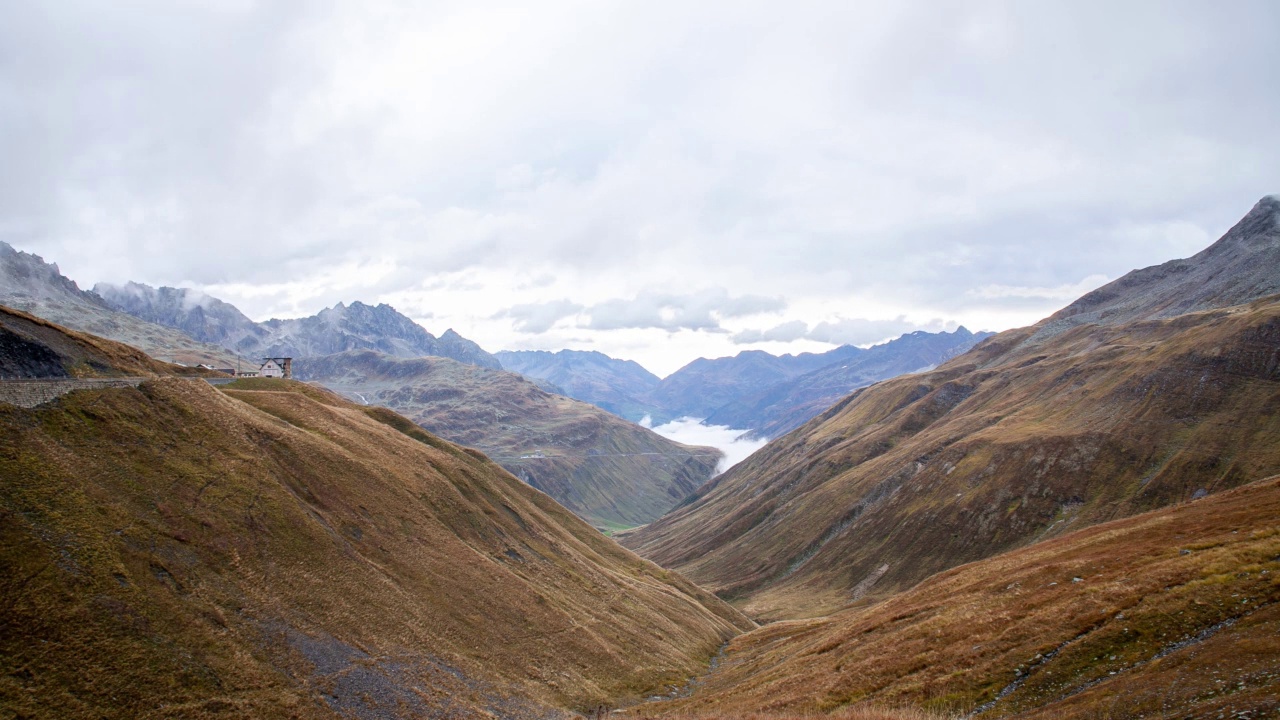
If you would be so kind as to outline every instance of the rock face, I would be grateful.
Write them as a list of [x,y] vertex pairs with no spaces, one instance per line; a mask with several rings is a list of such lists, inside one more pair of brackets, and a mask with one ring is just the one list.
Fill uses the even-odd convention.
[[597,406],[624,418],[637,422],[647,415],[653,415],[655,409],[646,398],[659,384],[659,378],[634,361],[614,359],[600,352],[563,350],[555,353],[544,351],[504,351],[496,354],[504,369],[535,379],[545,380],[568,396]]
[[76,283],[62,275],[56,264],[46,263],[39,256],[15,250],[6,243],[0,242],[0,304],[29,313],[66,327],[129,344],[160,360],[191,365],[203,363],[223,367],[235,367],[235,354],[217,345],[200,342],[180,331],[138,318],[115,309],[94,293],[80,290]]
[[633,703],[697,673],[728,638],[753,626],[742,615],[692,584],[629,553],[549,499],[478,454],[442,440],[387,409],[354,405],[322,389],[287,380],[246,380],[220,391],[201,380],[160,377],[133,387],[76,392],[31,410],[0,405],[0,597],[6,628],[0,638],[0,705],[13,716],[42,719],[159,716],[186,717],[469,717],[556,718],[597,706]]
[[586,403],[545,392],[518,374],[468,365],[440,357],[404,359],[364,350],[294,361],[296,378],[318,382],[357,401],[392,408],[434,433],[452,441],[481,450],[519,478],[541,490],[601,529],[629,527],[649,522],[671,509],[711,477],[721,456],[714,448],[684,446]]
[[119,286],[100,283],[93,289],[112,307],[145,320],[181,330],[200,340],[218,344],[248,357],[256,358],[274,356],[313,357],[357,349],[370,349],[400,357],[441,356],[484,367],[500,368],[497,359],[450,329],[439,339],[388,305],[371,306],[357,301],[347,305],[342,302],[311,317],[255,323],[232,305],[190,289],[156,288],[136,283]]
[[[860,583],[886,565],[869,598],[909,587],[930,574],[1073,529],[1191,499],[1280,472],[1280,299],[1274,294],[1280,233],[1270,201],[1265,201],[1219,242],[1170,274],[1150,268],[1136,271],[1036,326],[1000,333],[931,372],[900,377],[857,391],[796,431],[773,442],[702,489],[694,500],[624,540],[644,555],[683,572],[762,617],[785,617],[829,611],[846,603]],[[1199,278],[1194,294],[1183,278]]]

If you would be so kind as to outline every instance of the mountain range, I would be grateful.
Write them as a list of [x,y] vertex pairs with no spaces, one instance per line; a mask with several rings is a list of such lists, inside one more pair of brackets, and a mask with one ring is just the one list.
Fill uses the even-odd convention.
[[[29,379],[0,383],[6,395],[40,384],[57,396],[29,407],[0,403],[0,710],[15,717],[573,718],[623,707],[631,718],[793,720],[821,715],[846,720],[949,720],[964,718],[1260,718],[1280,715],[1280,289],[1280,199],[1265,198],[1218,242],[1191,258],[1132,272],[1032,326],[999,333],[936,367],[863,386],[701,488],[664,517],[619,537],[662,567],[629,552],[478,451],[453,444],[392,410],[350,401],[312,383],[253,378],[219,386],[129,348],[16,311],[0,310],[0,372]],[[370,389],[446,428],[451,416],[476,442],[495,424],[519,446],[533,429],[507,420],[562,401],[514,375],[440,358],[400,358],[370,349],[298,361],[356,396]],[[768,377],[779,365],[750,354],[736,378]],[[570,434],[618,419],[599,411]],[[861,351],[839,360],[852,371]],[[499,395],[468,396],[483,385]]]
[[368,349],[399,357],[441,356],[484,367],[501,368],[499,361],[476,344],[449,329],[439,339],[387,304],[372,306],[356,301],[348,305],[341,302],[312,316],[285,320],[275,319],[256,324],[233,305],[191,289],[150,286],[133,282],[122,285],[99,283],[92,290],[111,307],[144,320],[180,330],[200,341],[214,343],[247,357],[312,357],[360,349]]
[[500,351],[496,356],[504,369],[521,374],[532,379],[545,381],[562,394],[594,405],[636,423],[647,415],[651,416],[655,409],[645,398],[661,383],[659,378],[634,361],[616,359],[595,351],[562,350],[554,353],[546,351]]
[[713,359],[699,358],[661,380],[634,362],[617,360],[598,352],[564,351],[553,353],[542,351],[502,352],[497,355],[504,368],[551,383],[571,397],[588,402],[637,422],[647,417],[655,425],[684,416],[747,431],[753,437],[776,437],[799,426],[854,389],[897,375],[929,369],[963,352],[992,333],[973,333],[962,327],[953,332],[932,333],[920,331],[865,349],[847,345],[826,352],[776,356],[761,350],[744,351],[735,356]]
[[628,528],[654,520],[683,500],[713,475],[722,453],[712,448],[681,445],[589,404],[542,390],[521,375],[462,363],[444,357],[397,358],[366,349],[295,361],[294,370],[297,379],[315,381],[359,402],[389,407],[441,437],[480,450],[529,485],[541,490],[601,529]]
[[896,376],[928,370],[966,351],[994,333],[986,332],[972,333],[963,326],[952,332],[936,332],[918,331],[906,334],[894,340],[864,349],[847,346],[818,357],[837,356],[831,363],[751,393],[744,394],[714,410],[704,420],[709,424],[752,429],[751,436],[765,438],[780,437],[808,421],[854,390]]

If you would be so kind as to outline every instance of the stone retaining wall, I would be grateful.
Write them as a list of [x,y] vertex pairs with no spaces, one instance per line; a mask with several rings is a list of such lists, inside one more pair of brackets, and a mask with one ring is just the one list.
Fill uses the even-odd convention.
[[38,406],[75,390],[88,390],[108,388],[135,387],[149,378],[132,377],[130,378],[83,379],[38,379],[6,380],[0,381],[0,402],[27,408]]

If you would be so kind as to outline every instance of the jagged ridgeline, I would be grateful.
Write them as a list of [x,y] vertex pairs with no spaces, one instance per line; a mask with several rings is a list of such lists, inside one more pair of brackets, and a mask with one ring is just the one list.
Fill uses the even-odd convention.
[[122,285],[98,283],[93,291],[113,308],[143,320],[179,330],[200,341],[217,344],[249,357],[279,356],[314,357],[358,349],[369,349],[400,357],[440,356],[483,367],[500,368],[497,359],[451,329],[438,338],[389,305],[372,306],[361,302],[339,303],[312,316],[292,319],[271,319],[261,323],[254,323],[235,306],[192,289],[150,286],[132,282]]
[[47,263],[37,255],[16,251],[8,243],[0,242],[0,305],[27,312],[65,327],[110,339],[133,346],[160,360],[188,365],[207,364],[219,367],[236,367],[236,355],[217,344],[195,340],[184,332],[140,319],[112,307],[97,294],[80,290],[76,283],[61,274],[56,264]]
[[[0,403],[0,602],[4,609],[0,639],[0,707],[20,718],[225,717],[555,717],[573,709],[625,702],[668,689],[698,671],[725,640],[751,625],[738,612],[677,576],[633,555],[480,455],[445,442],[389,410],[355,405],[319,388],[282,380],[245,380],[216,389],[201,379],[157,376],[134,387],[74,391],[31,410]],[[78,347],[78,336],[67,334],[43,345],[57,358]]]
[[1132,272],[1034,326],[1000,333],[931,372],[895,378],[856,392],[796,431],[776,440],[699,491],[695,500],[623,540],[629,546],[733,600],[751,613],[773,618],[818,614],[908,588],[933,573],[1089,525],[1208,495],[1280,472],[1280,273],[1280,199],[1266,198],[1214,245],[1191,258]]

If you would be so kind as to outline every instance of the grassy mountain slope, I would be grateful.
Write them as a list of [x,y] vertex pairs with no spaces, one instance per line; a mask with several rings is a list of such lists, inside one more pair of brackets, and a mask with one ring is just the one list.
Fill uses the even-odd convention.
[[721,643],[749,623],[710,594],[620,548],[551,500],[480,456],[434,437],[389,410],[357,406],[320,389],[288,381],[242,381],[222,392],[198,380],[160,378],[133,388],[76,392],[29,411],[0,404],[0,706],[19,717],[386,717],[390,715],[548,717],[563,709],[634,699],[694,674]]
[[142,320],[111,308],[99,296],[79,289],[76,283],[61,275],[57,265],[46,263],[39,256],[15,250],[6,243],[0,242],[0,304],[29,313],[69,328],[131,345],[160,360],[188,365],[209,364],[218,367],[236,367],[235,354],[215,345],[199,342],[177,330]]
[[[877,597],[908,587],[933,573],[1086,525],[1133,514],[1242,484],[1280,471],[1280,297],[1274,296],[1247,304],[1162,318],[1160,302],[1126,322],[1081,323],[1042,332],[1054,317],[1034,327],[1001,333],[933,372],[890,380],[859,391],[800,429],[772,443],[701,490],[690,503],[623,540],[629,546],[667,566],[676,568],[761,617],[792,617],[830,612],[862,596]],[[1271,247],[1280,245],[1280,226],[1266,207],[1261,209],[1270,224],[1256,225],[1257,209],[1200,258],[1237,258],[1241,247],[1267,262]],[[1228,286],[1235,280],[1210,268],[1194,271]],[[1162,286],[1146,285],[1143,298],[1167,298]]]
[[1271,478],[1186,504],[1103,524],[942,573],[884,602],[821,619],[775,623],[735,639],[713,673],[698,682],[689,698],[645,707],[641,717],[665,714],[725,718],[763,711],[777,718],[846,709],[856,705],[916,706],[993,718],[1263,718],[1280,712],[1280,478]]
[[630,527],[648,522],[668,511],[710,478],[721,455],[714,449],[681,445],[584,402],[548,393],[516,374],[467,365],[444,358],[401,359],[368,351],[355,351],[319,358],[297,360],[294,367],[297,378],[315,380],[354,399],[392,408],[442,437],[483,451],[520,478],[547,493],[585,519],[602,528]]

